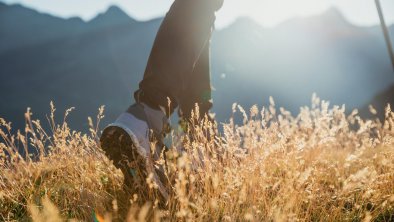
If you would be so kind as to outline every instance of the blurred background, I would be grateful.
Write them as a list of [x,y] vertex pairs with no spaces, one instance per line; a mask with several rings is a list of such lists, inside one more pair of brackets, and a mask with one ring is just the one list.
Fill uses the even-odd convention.
[[[230,116],[232,103],[237,102],[247,109],[254,104],[266,105],[270,95],[274,98],[278,107],[284,107],[296,115],[300,106],[310,105],[312,93],[316,92],[319,97],[337,105],[346,104],[347,111],[357,108],[364,116],[370,116],[367,105],[372,104],[382,115],[385,104],[394,102],[394,75],[381,29],[374,0],[269,0],[225,0],[225,5],[217,15],[217,21],[212,43],[212,77],[214,108],[218,121],[225,122]],[[64,110],[70,107],[77,107],[69,118],[71,128],[86,131],[88,115],[95,117],[99,105],[106,105],[106,124],[133,102],[132,93],[142,78],[146,63],[155,35],[164,15],[171,5],[172,0],[55,0],[0,0],[0,117],[12,122],[15,129],[24,127],[23,115],[27,107],[31,107],[35,118],[40,118],[43,122],[50,111],[49,102],[54,101],[58,111],[58,121],[62,121]],[[394,42],[394,0],[381,0],[384,13],[391,37]]]

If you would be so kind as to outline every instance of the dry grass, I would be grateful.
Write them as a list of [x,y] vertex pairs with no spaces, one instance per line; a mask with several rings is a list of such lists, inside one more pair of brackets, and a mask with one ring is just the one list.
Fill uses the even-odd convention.
[[[173,147],[183,145],[186,151],[181,153],[172,148],[168,155],[167,171],[173,191],[166,208],[160,208],[154,199],[144,205],[137,195],[130,194],[122,190],[122,175],[112,165],[99,149],[97,140],[99,127],[90,121],[91,133],[86,135],[70,130],[66,122],[56,125],[53,120],[54,107],[50,119],[52,131],[44,132],[39,121],[32,121],[30,111],[26,115],[26,130],[15,135],[9,133],[11,126],[4,120],[0,118],[1,129],[0,133],[6,143],[0,145],[0,220],[10,221],[14,220],[55,221],[72,218],[92,222],[94,211],[99,221],[121,220],[126,214],[129,221],[161,220],[198,221],[385,221],[394,221],[394,114],[388,106],[384,124],[377,120],[362,120],[355,112],[346,117],[344,107],[329,108],[329,104],[313,96],[312,107],[303,107],[296,118],[283,109],[277,110],[272,99],[269,108],[260,110],[254,105],[248,114],[239,106],[233,105],[233,112],[244,115],[243,125],[237,127],[232,119],[225,125],[222,139],[207,138],[207,132],[211,127],[208,122],[196,124],[192,139],[172,133]],[[22,154],[29,148],[37,150],[35,157]],[[103,112],[101,108],[97,120],[103,119]]]

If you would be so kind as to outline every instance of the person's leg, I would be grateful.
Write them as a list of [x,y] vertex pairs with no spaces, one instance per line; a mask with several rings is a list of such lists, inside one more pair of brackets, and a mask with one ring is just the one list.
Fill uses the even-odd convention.
[[[223,0],[175,0],[171,8],[164,19],[158,32],[151,52],[143,79],[140,83],[140,88],[134,94],[137,102],[143,102],[156,109],[162,107],[166,109],[167,115],[171,115],[181,101],[185,101],[185,99],[181,99],[182,95],[190,90],[189,80],[194,78],[200,80],[199,73],[207,73],[204,71],[194,71],[195,68],[200,69],[204,69],[197,62],[202,52],[207,51],[206,47],[209,42],[210,37],[215,18],[215,11],[221,7]],[[167,107],[169,98],[171,101],[171,107]]]
[[209,111],[212,106],[211,90],[210,75],[210,40],[208,40],[196,64],[192,74],[188,79],[188,85],[187,89],[180,98],[179,111],[180,116],[185,120],[190,120],[192,110],[194,110],[197,103],[199,109],[200,117],[204,117]]

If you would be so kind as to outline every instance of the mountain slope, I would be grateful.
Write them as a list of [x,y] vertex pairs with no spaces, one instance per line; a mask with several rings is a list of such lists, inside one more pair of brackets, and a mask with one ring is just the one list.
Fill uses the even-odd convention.
[[[382,121],[384,120],[385,114],[385,109],[389,103],[391,107],[391,109],[393,109],[394,103],[394,85],[392,85],[387,88],[375,96],[367,103],[364,106],[360,108],[360,113],[362,117],[367,118],[378,118]],[[374,109],[375,109],[376,113],[371,113],[370,106],[371,104]]]
[[30,45],[44,43],[60,37],[67,37],[82,31],[85,28],[84,23],[80,18],[62,19],[47,14],[43,14],[31,9],[26,8],[18,4],[9,6],[1,3],[0,10],[0,53],[18,48],[23,48]]
[[[254,29],[246,33],[238,31],[237,23],[216,34],[214,42],[213,57],[217,60],[214,68],[216,73],[225,73],[226,79],[215,78],[216,95],[221,102],[225,101],[223,111],[231,106],[232,101],[247,102],[247,106],[266,100],[268,95],[273,95],[281,106],[288,107],[292,112],[297,112],[300,105],[308,105],[313,91],[323,98],[337,104],[346,103],[348,108],[355,108],[364,104],[376,94],[386,88],[393,82],[394,78],[383,37],[380,32],[371,34],[367,29],[353,26],[347,23],[340,16],[339,21],[332,19],[336,13],[330,11],[318,17],[294,19],[284,23],[273,29]],[[247,26],[254,27],[254,23]]]
[[[70,21],[62,20],[55,26],[47,26],[48,32],[59,33],[67,27],[74,27],[68,31],[75,34],[55,35],[48,37],[42,37],[43,41],[32,41],[21,47],[16,47],[11,50],[0,50],[0,78],[1,94],[6,96],[1,97],[0,115],[16,123],[19,128],[24,125],[16,120],[21,117],[27,107],[32,107],[34,112],[40,117],[49,112],[49,103],[52,99],[61,111],[68,107],[76,106],[76,116],[71,115],[71,124],[77,127],[87,129],[87,116],[92,115],[102,103],[107,105],[109,118],[114,118],[116,113],[123,111],[132,100],[130,89],[136,88],[145,65],[154,35],[160,23],[160,19],[144,22],[138,22],[131,20],[110,20],[117,16],[110,7],[106,14],[101,15],[89,22],[76,26],[70,25]],[[18,33],[7,30],[10,35]],[[5,36],[0,36],[1,43]],[[19,31],[26,31],[23,27]],[[80,30],[81,25],[85,28]]]

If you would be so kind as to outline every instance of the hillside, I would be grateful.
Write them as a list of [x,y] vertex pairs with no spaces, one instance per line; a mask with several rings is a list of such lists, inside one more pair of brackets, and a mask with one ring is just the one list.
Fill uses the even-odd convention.
[[[44,118],[44,114],[49,112],[48,103],[52,99],[60,110],[70,107],[76,107],[77,112],[70,116],[70,123],[74,128],[87,130],[86,117],[101,105],[106,105],[107,109],[105,122],[111,120],[132,101],[132,94],[141,78],[155,34],[161,22],[161,18],[143,22],[132,19],[118,7],[113,6],[90,21],[86,22],[78,18],[62,19],[26,8],[20,5],[7,5],[0,2],[0,95],[0,115],[12,121],[17,129],[25,124],[20,120],[27,107],[32,107],[38,118]],[[323,98],[338,104],[346,104],[348,109],[362,106],[368,102],[377,94],[391,85],[394,79],[380,27],[357,27],[348,23],[338,10],[331,9],[321,15],[305,18],[295,18],[273,28],[264,28],[248,18],[241,18],[228,27],[214,32],[212,52],[212,80],[215,90],[213,94],[215,104],[214,109],[220,121],[225,121],[230,115],[229,109],[233,102],[238,102],[249,108],[254,103],[265,104],[269,96],[273,96],[279,105],[287,108],[294,113],[299,112],[299,106],[310,104],[310,97],[314,91]]]
[[[376,95],[373,99],[360,109],[360,113],[363,117],[370,118],[379,118],[380,120],[384,120],[384,115],[387,104],[390,104],[392,108],[394,104],[394,85],[391,85],[380,93]],[[371,112],[371,108],[370,105],[371,105],[374,111]]]

